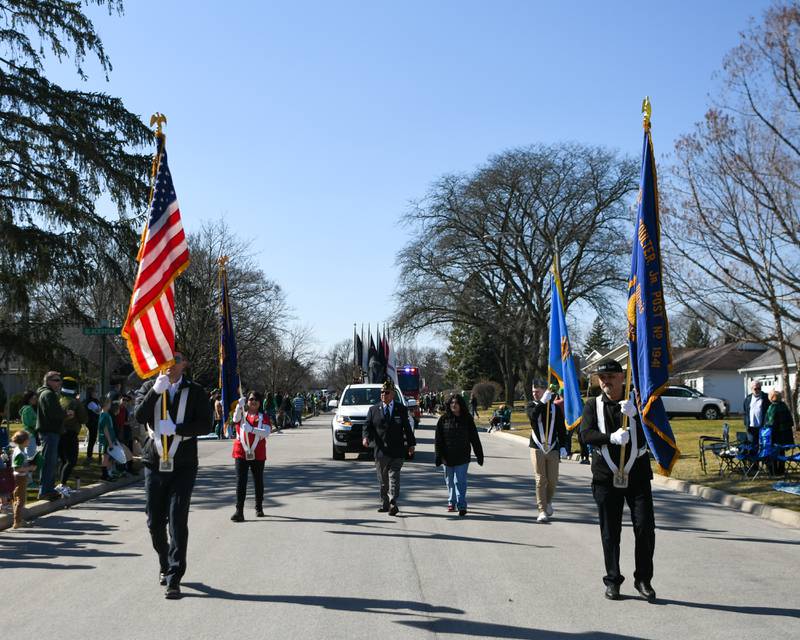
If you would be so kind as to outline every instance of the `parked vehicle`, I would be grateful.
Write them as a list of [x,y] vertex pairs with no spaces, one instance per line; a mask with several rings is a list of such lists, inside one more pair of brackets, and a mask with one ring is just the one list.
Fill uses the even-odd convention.
[[[353,384],[347,386],[342,393],[339,401],[331,400],[329,406],[336,409],[331,424],[332,450],[332,459],[337,460],[344,460],[346,452],[357,453],[372,453],[372,449],[363,447],[363,430],[369,408],[380,401],[381,384]],[[400,401],[409,408],[409,422],[413,431],[415,426],[411,411],[417,402],[412,399],[406,399],[400,390],[395,389],[395,402]],[[413,459],[412,455],[406,459]]]
[[661,398],[668,416],[694,416],[700,418],[713,420],[727,416],[729,408],[726,400],[706,396],[691,387],[677,386],[670,386],[662,393]]

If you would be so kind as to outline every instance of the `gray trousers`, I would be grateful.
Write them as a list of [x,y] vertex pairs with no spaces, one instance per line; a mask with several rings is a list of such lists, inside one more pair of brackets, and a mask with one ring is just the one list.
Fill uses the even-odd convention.
[[375,463],[376,470],[380,485],[380,492],[381,504],[383,508],[389,508],[390,504],[396,504],[400,494],[400,471],[403,465],[404,458],[391,458],[380,456],[376,456]]

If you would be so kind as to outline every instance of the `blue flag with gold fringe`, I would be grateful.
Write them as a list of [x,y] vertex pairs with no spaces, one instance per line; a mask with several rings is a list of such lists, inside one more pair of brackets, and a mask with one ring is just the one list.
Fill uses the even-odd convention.
[[567,329],[563,293],[557,257],[554,261],[554,273],[551,277],[551,317],[549,337],[549,370],[551,375],[555,376],[563,390],[565,423],[568,430],[574,429],[580,425],[583,409],[583,402],[581,396],[578,377]]
[[656,460],[659,474],[669,475],[680,454],[660,396],[669,383],[670,371],[672,362],[668,322],[663,287],[657,181],[649,118],[649,100],[645,100],[645,127],[640,186],[633,244],[631,273],[628,285],[628,303],[627,307],[629,359],[633,384],[647,442]]
[[220,327],[219,360],[220,367],[219,384],[221,395],[221,401],[225,411],[224,419],[227,424],[240,395],[240,380],[238,368],[238,357],[232,316],[228,291],[227,271],[222,263],[220,267],[219,279],[220,283]]

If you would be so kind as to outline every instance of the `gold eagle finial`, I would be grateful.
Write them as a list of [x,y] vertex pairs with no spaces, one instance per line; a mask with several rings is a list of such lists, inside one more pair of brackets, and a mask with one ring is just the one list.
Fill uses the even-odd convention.
[[643,125],[646,131],[650,129],[650,124],[652,109],[650,100],[648,95],[643,99],[642,107]]
[[150,124],[151,129],[154,125],[156,128],[156,136],[162,136],[162,127],[167,123],[167,119],[165,115],[159,112],[155,112],[151,117]]

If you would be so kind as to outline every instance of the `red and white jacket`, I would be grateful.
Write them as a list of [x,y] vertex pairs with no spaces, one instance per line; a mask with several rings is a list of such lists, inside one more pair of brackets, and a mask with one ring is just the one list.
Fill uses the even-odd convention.
[[271,429],[269,416],[260,412],[256,415],[246,414],[243,419],[236,421],[238,410],[234,414],[234,421],[236,433],[236,438],[233,443],[232,458],[247,459],[245,445],[253,451],[256,461],[266,461],[266,441]]

